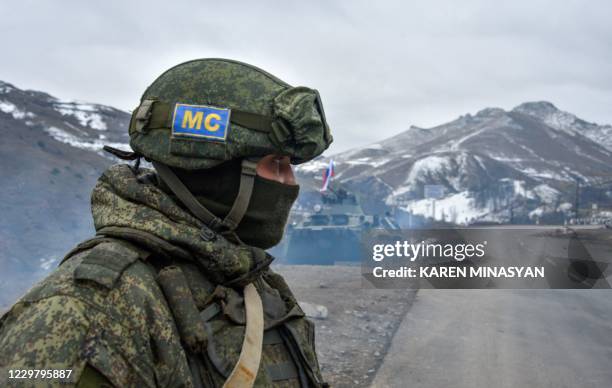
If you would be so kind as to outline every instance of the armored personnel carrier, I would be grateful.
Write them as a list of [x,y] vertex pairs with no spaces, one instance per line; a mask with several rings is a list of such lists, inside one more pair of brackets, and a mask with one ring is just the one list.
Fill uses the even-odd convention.
[[356,264],[360,261],[361,235],[372,228],[397,229],[397,225],[389,214],[383,215],[365,215],[355,195],[342,188],[321,192],[318,198],[308,204],[306,208],[299,209],[292,215],[283,240],[271,253],[286,264],[303,264],[332,265],[338,262],[351,262]]

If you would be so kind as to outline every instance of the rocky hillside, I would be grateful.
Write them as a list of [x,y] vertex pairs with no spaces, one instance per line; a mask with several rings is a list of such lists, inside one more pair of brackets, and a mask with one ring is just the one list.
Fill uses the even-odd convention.
[[[390,207],[397,207],[407,214],[454,223],[465,224],[477,222],[533,222],[540,221],[561,222],[573,213],[576,184],[580,185],[580,199],[586,207],[597,201],[610,205],[610,186],[597,186],[602,182],[612,180],[612,126],[589,123],[546,102],[523,103],[510,111],[497,108],[486,108],[473,115],[468,114],[446,124],[431,128],[413,127],[393,137],[368,146],[341,153],[333,157],[336,164],[336,180],[359,192],[371,210],[378,211]],[[320,159],[298,169],[303,175],[318,177],[327,163],[328,159]],[[433,186],[439,198],[434,201],[426,196],[426,191]]]
[[5,82],[0,82],[0,155],[2,186],[0,208],[0,265],[3,273],[0,279],[0,303],[13,298],[54,265],[69,248],[81,240],[92,235],[93,231],[89,207],[91,189],[101,173],[112,161],[101,153],[102,145],[110,143],[124,147],[127,142],[127,124],[130,116],[125,112],[101,105],[59,100],[45,93],[19,89]]

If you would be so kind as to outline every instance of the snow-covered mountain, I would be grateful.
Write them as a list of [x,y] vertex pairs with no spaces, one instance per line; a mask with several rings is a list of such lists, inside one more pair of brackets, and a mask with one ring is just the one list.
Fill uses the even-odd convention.
[[2,271],[0,278],[0,311],[4,301],[10,301],[36,278],[55,265],[70,248],[80,241],[94,234],[90,213],[90,193],[97,179],[105,168],[114,162],[101,152],[103,143],[125,148],[128,142],[127,129],[130,114],[107,106],[73,101],[63,101],[41,92],[20,89],[10,84],[0,81],[0,154],[2,190],[0,194],[0,265]]
[[574,115],[570,113],[558,110],[553,104],[546,102],[537,102],[535,103],[527,103],[517,106],[514,111],[528,115],[542,121],[549,126],[558,130],[581,134],[602,145],[612,151],[612,125],[600,125],[588,122],[578,118]]
[[[393,137],[362,148],[355,149],[333,156],[336,166],[336,180],[358,192],[371,210],[378,211],[386,207],[396,207],[408,213],[447,222],[465,224],[482,221],[507,222],[562,221],[573,212],[577,182],[582,187],[580,197],[584,204],[597,201],[610,202],[609,186],[598,189],[598,183],[612,180],[612,125],[602,126],[584,121],[569,113],[561,111],[549,102],[528,102],[508,111],[497,108],[486,108],[473,115],[467,114],[449,123],[431,128],[412,127]],[[328,162],[324,157],[298,168],[301,174],[318,177]],[[433,185],[443,194],[434,201],[425,197],[425,191]]]
[[105,143],[125,149],[129,140],[127,132],[127,125],[129,118],[127,113],[108,106],[76,101],[64,101],[42,92],[19,89],[8,83],[0,81],[0,111],[3,121],[13,119],[13,124],[17,123],[29,127],[41,129],[54,139],[60,142],[85,150],[100,151]]

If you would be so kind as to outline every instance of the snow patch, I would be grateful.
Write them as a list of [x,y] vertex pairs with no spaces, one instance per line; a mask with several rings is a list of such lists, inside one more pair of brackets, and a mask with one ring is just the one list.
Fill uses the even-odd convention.
[[450,168],[450,161],[448,157],[444,157],[433,155],[418,160],[412,165],[411,169],[407,178],[406,182],[413,183],[417,181],[421,177],[427,174],[432,174],[441,172]]
[[[462,176],[455,176],[454,165],[465,166],[467,162],[468,156],[466,153],[461,153],[455,157],[448,156],[430,155],[418,160],[413,163],[403,184],[394,189],[385,200],[387,204],[392,205],[398,202],[396,198],[411,191],[416,187],[422,184],[432,184],[439,183],[437,177],[446,180],[454,190],[460,191]],[[458,170],[464,170],[461,166]]]
[[571,211],[573,207],[573,206],[571,203],[565,202],[563,203],[562,203],[557,207],[557,211],[567,213]]
[[576,132],[574,128],[575,126],[576,116],[563,111],[559,111],[548,115],[543,118],[543,121],[549,126],[553,128],[566,133],[570,135],[575,136]]
[[300,165],[296,167],[296,171],[303,173],[310,173],[321,172],[321,173],[328,167],[329,163],[328,161],[318,159],[320,160],[313,160],[309,162]]
[[124,150],[131,151],[129,145],[124,143],[109,143],[105,142],[100,139],[96,139],[92,141],[86,141],[64,131],[64,130],[54,127],[49,127],[44,129],[51,137],[58,141],[63,143],[68,144],[74,147],[86,150],[98,151],[102,150],[103,146],[106,145]]
[[107,126],[102,117],[98,112],[98,110],[95,105],[85,103],[66,101],[54,103],[54,109],[64,116],[72,116],[76,118],[82,126],[91,128],[97,130],[107,130]]
[[526,197],[527,195],[527,191],[525,187],[525,182],[521,180],[512,180],[513,184],[513,191],[515,194],[520,195]]
[[364,157],[360,158],[351,160],[347,160],[345,163],[350,165],[354,165],[369,164],[371,159],[372,158],[367,157]]
[[539,207],[529,212],[528,215],[530,219],[539,218],[544,214],[545,210],[543,207]]
[[385,200],[386,205],[396,205],[397,203],[396,198],[406,193],[411,191],[413,188],[413,186],[409,184],[407,185],[400,186],[396,188],[389,194]]
[[521,158],[516,158],[508,157],[505,155],[501,155],[490,153],[488,156],[492,159],[502,162],[521,162],[525,160]]
[[1,111],[7,114],[11,114],[14,119],[20,120],[26,118],[26,117],[31,118],[35,117],[35,114],[21,110],[14,104],[8,101],[4,100],[0,100],[0,111]]
[[572,180],[565,175],[562,175],[550,170],[541,170],[539,171],[533,168],[524,168],[520,171],[532,177],[539,178],[549,179],[563,181]]
[[560,195],[559,191],[545,184],[541,184],[533,188],[533,192],[544,202],[550,204],[554,203]]
[[436,200],[430,199],[424,199],[413,201],[402,207],[402,209],[413,214],[422,216],[440,221],[444,221],[464,225],[469,224],[487,215],[491,211],[487,208],[482,208],[476,205],[474,200],[466,190],[459,193],[453,194],[441,199]]
[[367,165],[373,167],[378,167],[385,164],[391,160],[391,159],[387,158],[383,158],[378,160],[372,160],[372,158],[368,157],[364,157],[356,159],[344,161],[346,164],[351,165]]
[[1,82],[0,83],[0,94],[4,94],[8,93],[13,90],[14,90],[14,88],[5,83]]
[[13,113],[17,108],[16,107],[13,103],[3,100],[1,101],[0,102],[0,111],[9,114]]
[[458,150],[461,145],[471,138],[476,137],[482,133],[490,129],[489,127],[486,127],[471,133],[457,140],[452,140],[450,143],[450,150],[454,150],[452,151]]
[[597,143],[605,147],[608,151],[612,150],[612,126],[608,125],[600,126],[595,129],[587,130],[581,133]]
[[404,184],[394,189],[388,196],[385,201],[389,206],[397,203],[396,198],[413,190],[419,179],[424,177],[425,175],[437,172],[449,165],[448,159],[446,158],[435,156],[430,156],[415,162],[412,167]]

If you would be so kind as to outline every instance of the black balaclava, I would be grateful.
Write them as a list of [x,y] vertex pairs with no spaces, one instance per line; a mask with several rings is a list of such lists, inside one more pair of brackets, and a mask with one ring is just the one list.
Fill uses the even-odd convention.
[[[256,175],[252,195],[246,212],[235,231],[238,236],[244,243],[265,249],[275,246],[281,240],[291,207],[297,198],[299,191],[299,185],[289,185],[263,178]],[[233,204],[239,189],[241,164],[241,160],[232,160],[206,170],[188,170],[172,168],[174,172],[201,204],[218,217],[223,218],[227,215]],[[162,189],[170,193],[172,192],[161,182]]]

